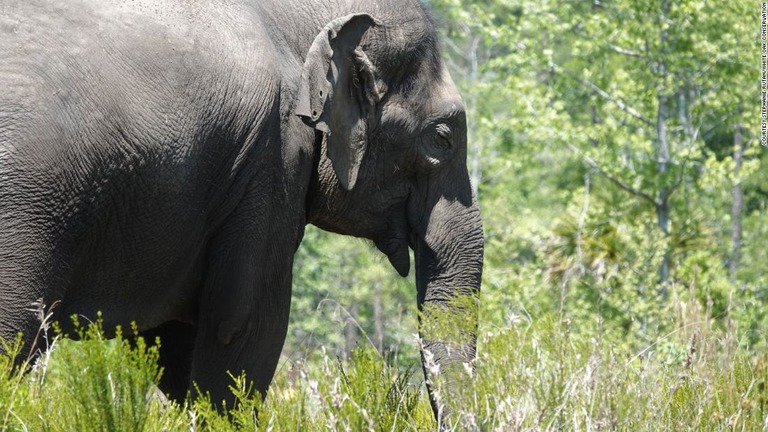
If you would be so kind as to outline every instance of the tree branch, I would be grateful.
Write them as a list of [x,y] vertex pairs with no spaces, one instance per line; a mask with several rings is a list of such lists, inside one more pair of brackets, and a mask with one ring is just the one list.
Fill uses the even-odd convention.
[[681,167],[681,172],[677,177],[676,182],[667,189],[660,197],[659,201],[663,203],[667,202],[672,194],[676,191],[681,184],[683,179],[683,173],[688,159],[687,156]]
[[606,178],[612,183],[621,189],[637,197],[644,199],[656,207],[659,205],[659,202],[650,195],[640,190],[634,188],[624,183],[612,174],[606,171],[598,165],[596,161],[585,155],[577,148],[571,144],[567,145],[586,162],[590,166]]
[[451,48],[454,53],[460,57],[466,62],[469,62],[469,60],[462,49],[450,38],[445,38],[446,45],[450,48]]
[[612,50],[618,53],[629,56],[634,57],[641,57],[640,53],[635,51],[622,48],[618,46],[611,44],[606,45]]
[[633,117],[652,127],[656,127],[656,123],[644,116],[638,111],[619,99],[613,97],[607,92],[588,80],[571,75],[558,65],[554,64],[553,66],[553,70],[563,74],[573,79],[575,79],[586,85],[601,97],[613,103],[621,109]]
[[[660,202],[664,202],[668,201],[670,197],[679,187],[682,183],[685,171],[687,164],[690,160],[690,154],[686,154],[680,166],[680,171],[678,175],[674,184],[670,186],[660,198]],[[700,129],[699,125],[692,133],[689,137],[688,141],[689,145],[697,140],[699,135]]]

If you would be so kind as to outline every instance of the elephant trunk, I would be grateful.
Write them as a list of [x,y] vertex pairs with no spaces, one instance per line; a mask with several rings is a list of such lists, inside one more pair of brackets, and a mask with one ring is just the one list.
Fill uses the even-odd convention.
[[471,388],[467,384],[474,372],[478,318],[478,299],[481,281],[483,261],[483,239],[481,218],[475,199],[462,200],[458,199],[451,200],[440,197],[430,212],[429,220],[422,232],[416,232],[415,249],[417,296],[420,315],[421,357],[431,403],[437,419],[442,422],[446,420],[451,410],[449,401],[463,389]]

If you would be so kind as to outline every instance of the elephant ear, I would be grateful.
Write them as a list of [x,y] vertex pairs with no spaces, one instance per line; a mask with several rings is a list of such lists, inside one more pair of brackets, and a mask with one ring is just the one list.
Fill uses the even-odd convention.
[[368,124],[377,102],[381,100],[384,87],[377,79],[375,69],[360,45],[361,40],[366,31],[378,22],[368,14],[353,14],[333,20],[327,24],[314,40],[307,54],[302,71],[295,112],[307,124],[324,133],[327,138],[327,152],[336,174],[343,188],[350,191],[355,185],[362,160],[368,145]]

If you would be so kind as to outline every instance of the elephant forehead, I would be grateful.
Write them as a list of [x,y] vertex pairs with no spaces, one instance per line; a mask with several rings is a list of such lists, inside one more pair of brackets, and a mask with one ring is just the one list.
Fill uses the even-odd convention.
[[[453,101],[450,103],[461,104],[461,97],[455,84],[446,66],[443,64],[441,68],[440,78],[436,82],[434,93],[435,97],[441,100],[448,101]],[[453,107],[453,111],[459,108],[457,107]]]

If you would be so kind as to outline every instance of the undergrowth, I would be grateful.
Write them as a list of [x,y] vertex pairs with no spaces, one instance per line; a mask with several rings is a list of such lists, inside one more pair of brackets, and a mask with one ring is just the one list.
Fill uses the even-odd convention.
[[[560,318],[513,319],[508,326],[480,334],[479,354],[472,387],[451,393],[454,430],[740,430],[753,431],[768,430],[768,355],[724,347],[722,334],[706,325],[688,326],[639,352],[631,352],[598,338],[577,336],[568,320]],[[18,342],[5,345],[8,354],[0,356],[0,413],[2,431],[224,431],[247,430],[289,431],[306,430],[369,430],[373,431],[432,430],[436,428],[418,364],[402,368],[390,366],[371,346],[358,347],[350,359],[342,361],[322,352],[317,362],[283,362],[265,400],[252,392],[245,377],[232,377],[232,388],[238,399],[225,416],[217,412],[205,397],[181,406],[165,400],[155,386],[161,373],[156,346],[119,330],[115,338],[106,340],[99,322],[77,329],[80,341],[57,339],[48,355],[43,355],[30,372],[24,373],[10,359],[24,351]],[[682,356],[670,356],[655,348],[665,339],[675,339],[687,346]]]

